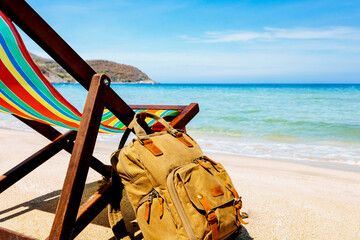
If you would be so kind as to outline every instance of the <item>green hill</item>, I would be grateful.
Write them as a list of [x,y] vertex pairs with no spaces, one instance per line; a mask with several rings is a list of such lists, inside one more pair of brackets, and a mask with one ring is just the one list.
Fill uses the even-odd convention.
[[[100,73],[104,73],[108,75],[113,83],[157,83],[152,80],[144,73],[135,67],[123,64],[119,64],[114,62],[103,60],[89,60],[91,61],[86,61],[96,72]],[[53,60],[49,59],[42,58],[30,53],[31,57],[44,75],[50,82],[55,83],[71,83],[76,82],[71,75],[66,72],[62,67]]]

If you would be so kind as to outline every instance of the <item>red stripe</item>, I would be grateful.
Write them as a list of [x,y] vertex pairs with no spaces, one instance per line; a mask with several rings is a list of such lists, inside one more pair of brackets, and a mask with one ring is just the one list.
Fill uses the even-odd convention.
[[50,124],[42,120],[36,119],[35,119],[29,115],[23,113],[19,111],[15,108],[13,107],[4,100],[1,97],[0,100],[0,105],[2,106],[13,113],[14,114],[24,118],[30,118],[39,122],[41,122],[48,125]]
[[79,125],[75,123],[66,120],[58,116],[52,112],[41,103],[37,100],[28,92],[22,86],[5,66],[1,60],[0,63],[0,67],[2,82],[16,95],[23,101],[36,111],[49,118],[55,121],[59,121],[69,126],[74,128],[78,128]]
[[113,121],[117,119],[117,117],[116,116],[112,116],[112,117],[102,122],[102,124],[106,124],[105,125],[109,124]]
[[25,114],[19,111],[15,108],[13,107],[4,100],[5,99],[0,98],[0,105],[10,111],[14,114],[19,115],[19,116],[28,118],[29,117],[25,112]]
[[114,127],[101,123],[101,125],[109,129],[117,130],[121,130],[121,128]]
[[62,96],[52,85],[43,75],[38,67],[33,61],[28,52],[18,32],[15,27],[7,16],[0,11],[1,16],[7,24],[9,27],[12,33],[23,56],[30,66],[52,94],[55,98],[69,109],[76,115],[80,117],[81,117],[81,113]]
[[[37,65],[33,61],[28,52],[18,32],[15,27],[10,20],[5,14],[0,11],[1,16],[8,26],[12,33],[23,56],[29,65],[44,84],[55,98],[66,107],[76,115],[81,118],[82,114],[61,95],[43,75]],[[24,89],[22,85],[18,82],[1,61],[0,68],[2,73],[1,73],[4,78],[2,81],[11,91],[16,90],[16,95],[21,97],[22,100],[26,99],[26,103],[28,103],[32,108],[36,107],[42,113],[47,113],[46,116],[53,120],[57,120],[69,126],[78,129],[79,125],[59,117],[53,113],[43,105]],[[17,110],[3,100],[1,98],[2,106],[11,111],[15,114],[24,117],[32,117]],[[104,126],[111,129],[120,129],[114,127],[108,126],[101,124]],[[45,122],[41,120],[39,122]]]

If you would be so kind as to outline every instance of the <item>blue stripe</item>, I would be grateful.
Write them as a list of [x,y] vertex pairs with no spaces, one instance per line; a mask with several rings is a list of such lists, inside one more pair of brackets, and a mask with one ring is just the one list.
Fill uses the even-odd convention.
[[118,129],[119,130],[115,129],[108,128],[102,125],[101,124],[99,128],[106,131],[113,133],[117,133],[124,132],[122,130]]
[[14,114],[12,112],[0,105],[0,110],[1,110],[10,114]]
[[[80,121],[80,118],[74,114],[70,114],[64,111],[59,105],[44,94],[34,83],[21,67],[16,60],[9,47],[2,33],[0,31],[0,43],[13,66],[23,78],[28,85],[44,100],[51,106],[65,116],[71,119],[76,121]],[[30,106],[27,104],[15,94],[17,101],[9,96],[4,90],[0,88],[0,92],[14,104],[21,109],[31,117],[31,116],[61,127],[77,130],[78,129],[65,125],[64,123],[50,119],[46,117],[34,109],[33,108],[34,114],[29,110]],[[120,130],[113,129],[100,125],[100,129],[110,132],[116,133],[122,131]],[[13,49],[19,52],[22,57],[21,61],[22,60],[26,63],[29,70],[36,74],[29,64],[28,66],[26,61],[23,57],[21,51],[17,48]],[[9,31],[11,36],[14,36],[11,30],[6,23],[6,27],[1,28],[1,31]],[[9,39],[9,43],[14,44],[18,47],[14,39]],[[6,112],[11,113],[10,111],[1,106],[0,105],[0,109]],[[6,85],[2,83],[5,88],[12,92]],[[50,95],[52,93],[45,86],[45,87]],[[39,78],[39,84],[44,84],[40,80]],[[65,107],[62,103],[59,102],[57,103]],[[113,113],[109,112],[105,116]],[[73,112],[69,109],[71,113]]]
[[7,45],[4,38],[2,34],[0,32],[0,43],[5,51],[9,59],[15,68],[28,84],[47,102],[53,107],[63,114],[64,115],[75,121],[79,121],[79,118],[75,115],[70,115],[57,106],[54,102],[49,99],[44,93],[39,90],[31,80],[25,73],[18,64],[15,59]]
[[[16,101],[12,98],[0,88],[0,93],[1,93],[8,99],[18,107],[24,111],[30,116],[33,116],[42,120],[52,123],[52,124],[67,128],[71,129],[75,129],[73,128],[68,126],[60,122],[59,124],[58,121],[55,121],[51,119],[49,119],[41,115],[40,116],[38,112],[35,112],[38,114],[34,114],[32,113]],[[27,106],[28,106],[25,102],[24,104]]]
[[124,125],[125,126],[119,119],[117,123],[113,125],[113,127],[120,128],[124,127],[122,126],[120,127],[119,125]]
[[109,111],[105,113],[103,113],[103,117],[105,117],[111,114],[113,114]]

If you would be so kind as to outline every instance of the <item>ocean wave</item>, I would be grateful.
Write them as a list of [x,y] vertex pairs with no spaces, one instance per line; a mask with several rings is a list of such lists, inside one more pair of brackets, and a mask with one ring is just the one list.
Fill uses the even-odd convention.
[[247,114],[248,113],[258,113],[262,111],[263,110],[240,110],[239,113]]
[[223,116],[219,117],[219,119],[232,122],[236,123],[241,122],[247,122],[251,120],[251,119],[239,116]]
[[304,120],[298,121],[287,121],[285,120],[289,125],[304,126],[318,127],[326,129],[341,128],[343,128],[360,129],[360,124],[356,123],[343,123],[329,122],[305,121]]
[[226,137],[227,136],[231,137],[232,136],[236,136],[240,137],[241,136],[243,137],[248,136],[252,136],[251,134],[243,132],[244,131],[231,129],[224,127],[205,126],[201,126],[203,127],[193,127],[189,128],[188,127],[189,131],[194,132],[200,134],[205,134],[209,135],[222,136]]
[[[244,156],[271,159],[286,159],[296,161],[306,161],[333,162],[351,165],[360,165],[360,141],[343,141],[333,140],[317,141],[285,135],[266,135],[261,138],[244,133],[240,131],[235,131],[230,134],[222,128],[218,129],[211,127],[204,127],[200,129],[188,129],[189,134],[197,141],[205,153],[212,153]],[[0,127],[10,129],[24,131],[34,131],[19,121],[11,120],[0,120]],[[115,148],[117,147],[121,134],[99,134],[98,140]],[[129,139],[136,137],[132,135]]]
[[264,122],[269,123],[287,123],[288,121],[289,120],[278,118],[267,118],[263,120]]
[[339,142],[318,142],[314,141],[308,142],[301,140],[299,142],[297,138],[294,142],[286,136],[273,136],[267,139],[251,138],[220,138],[208,136],[198,135],[194,132],[194,137],[202,148],[204,152],[224,154],[245,156],[269,159],[278,159],[297,161],[337,162],[338,163],[356,165],[360,165],[360,142],[356,142],[352,144],[347,142],[345,143],[339,144]]
[[[117,91],[125,102],[142,105],[149,102],[148,96],[152,96],[151,104],[180,105],[185,105],[191,102],[198,102],[201,110],[189,124],[187,128],[191,135],[194,134],[206,151],[224,151],[231,154],[260,157],[297,159],[301,161],[305,160],[334,161],[358,164],[360,153],[360,126],[359,122],[360,112],[356,109],[360,108],[360,85],[255,85],[227,85],[159,84],[157,85],[116,85],[112,88]],[[78,84],[55,85],[56,87],[74,106],[81,110],[86,99],[86,91]],[[28,127],[16,120],[5,119],[4,121],[0,120],[0,127],[22,130]],[[101,141],[118,142],[119,136],[109,135],[99,136]],[[172,96],[182,96],[178,98]]]

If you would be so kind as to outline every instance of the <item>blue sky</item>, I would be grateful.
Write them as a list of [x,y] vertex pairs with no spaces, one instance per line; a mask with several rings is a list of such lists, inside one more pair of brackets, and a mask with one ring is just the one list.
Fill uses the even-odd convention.
[[[135,66],[146,73],[151,78],[160,82],[229,82],[266,83],[270,82],[293,83],[301,82],[332,83],[360,83],[360,1],[356,0],[298,1],[175,1],[167,0],[163,1],[81,0],[27,0],[29,4],[85,59],[104,59]],[[23,37],[28,50],[41,56],[46,56],[29,38]]]

